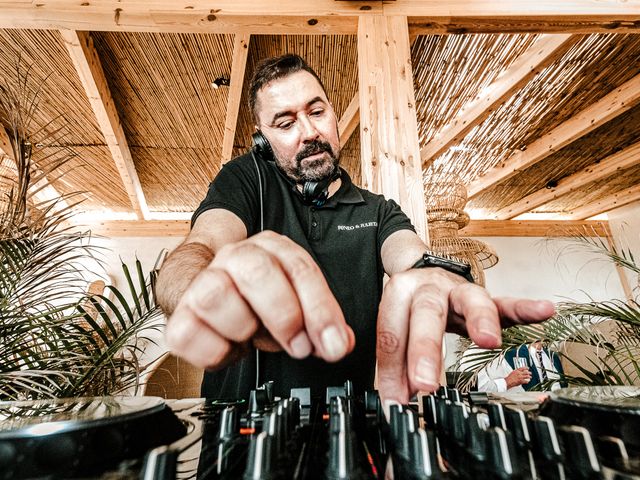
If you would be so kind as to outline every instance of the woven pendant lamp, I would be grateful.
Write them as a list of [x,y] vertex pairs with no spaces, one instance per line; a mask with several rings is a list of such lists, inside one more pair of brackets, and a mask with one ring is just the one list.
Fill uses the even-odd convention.
[[425,202],[431,250],[437,253],[458,258],[470,264],[475,282],[480,285],[485,286],[484,270],[497,264],[499,259],[492,247],[478,240],[459,236],[459,230],[465,227],[469,222],[469,216],[464,210],[467,200],[467,194],[465,185],[457,174],[446,171],[441,168],[430,168],[424,175]]

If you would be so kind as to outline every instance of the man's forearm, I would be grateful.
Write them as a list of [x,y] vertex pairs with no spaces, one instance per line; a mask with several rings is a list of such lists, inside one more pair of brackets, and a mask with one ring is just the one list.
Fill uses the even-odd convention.
[[161,308],[167,316],[172,314],[184,292],[199,272],[206,268],[213,259],[214,255],[213,251],[205,245],[197,242],[191,243],[184,243],[174,250],[168,257],[164,263],[160,271],[156,286],[156,299]]

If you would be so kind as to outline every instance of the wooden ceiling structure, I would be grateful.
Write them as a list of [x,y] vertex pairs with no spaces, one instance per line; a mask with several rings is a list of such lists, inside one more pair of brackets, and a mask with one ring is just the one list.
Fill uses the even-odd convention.
[[[71,147],[76,153],[63,176],[49,175],[54,192],[88,191],[82,210],[127,215],[129,220],[94,220],[93,230],[110,235],[184,235],[189,227],[185,215],[194,210],[222,163],[249,148],[253,126],[246,106],[247,79],[259,59],[291,51],[304,56],[320,75],[340,119],[341,162],[357,184],[399,200],[420,231],[425,231],[423,170],[430,167],[459,176],[467,186],[473,221],[463,235],[548,236],[550,226],[600,225],[586,219],[640,199],[640,0],[548,0],[544,1],[426,0],[351,1],[347,0],[223,1],[99,0],[0,0],[0,79],[10,81],[18,63],[30,66],[28,81],[42,96],[33,127],[43,136],[35,158],[47,159]],[[212,89],[215,78],[228,78],[230,85]],[[47,136],[62,129],[65,134],[52,143]]]

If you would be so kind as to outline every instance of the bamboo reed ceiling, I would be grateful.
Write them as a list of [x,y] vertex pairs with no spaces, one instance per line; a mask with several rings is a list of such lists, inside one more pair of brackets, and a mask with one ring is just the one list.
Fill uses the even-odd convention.
[[[234,62],[234,35],[230,33],[144,33],[107,31],[90,33],[125,141],[116,140],[114,146],[130,156],[136,181],[150,212],[191,212],[200,204],[209,183],[221,167],[228,102],[232,96],[230,87],[211,88],[215,78],[231,78]],[[468,185],[522,153],[543,136],[559,128],[640,74],[640,35],[592,33],[571,38],[574,42],[501,100],[457,140],[451,142],[429,162],[445,171],[456,173]],[[44,164],[69,146],[78,154],[67,166],[68,174],[52,183],[61,194],[84,189],[89,193],[83,209],[132,211],[131,190],[126,188],[113,156],[114,144],[105,133],[61,36],[56,30],[0,30],[0,85],[8,85],[15,76],[16,65],[29,66],[28,87],[33,91],[40,89],[40,106],[31,128],[40,144],[34,158]],[[471,110],[474,100],[490,94],[496,84],[509,79],[514,69],[545,37],[539,33],[513,34],[479,33],[472,34],[420,35],[413,40],[411,52],[420,145],[424,147],[436,142]],[[611,156],[640,141],[640,104],[633,104],[625,111],[612,115],[600,125],[542,156],[537,163],[519,169],[516,175],[486,185],[466,205],[489,217],[547,186],[610,160]],[[254,123],[247,106],[248,82],[256,63],[265,57],[291,52],[301,54],[320,75],[340,119],[358,91],[357,35],[251,35],[232,150],[234,156],[250,149]],[[632,164],[613,174],[587,179],[567,193],[532,207],[533,212],[564,214],[640,183],[640,167]],[[362,180],[358,129],[342,147],[341,163],[358,185]]]

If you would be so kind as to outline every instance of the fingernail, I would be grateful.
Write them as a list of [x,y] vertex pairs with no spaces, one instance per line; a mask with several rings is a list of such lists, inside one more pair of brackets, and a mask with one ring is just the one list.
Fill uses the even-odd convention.
[[292,356],[299,359],[306,358],[310,354],[312,350],[312,346],[310,341],[306,333],[302,331],[291,340],[289,344]]
[[500,335],[496,334],[493,330],[489,329],[484,329],[484,328],[478,330],[479,335],[484,336],[482,337],[487,337],[494,342],[495,345],[498,346],[501,344],[501,339]]
[[325,359],[331,361],[340,359],[341,357],[345,355],[347,349],[347,345],[346,341],[336,326],[329,326],[321,333],[321,340],[325,354],[328,358]]
[[430,359],[426,357],[421,357],[416,365],[415,376],[415,382],[431,387],[437,388],[439,384],[436,371],[436,366]]

